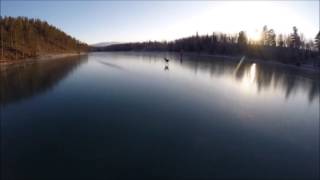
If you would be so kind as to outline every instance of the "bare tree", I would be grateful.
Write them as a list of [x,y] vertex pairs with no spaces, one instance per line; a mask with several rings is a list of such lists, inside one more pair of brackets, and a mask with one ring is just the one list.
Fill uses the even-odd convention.
[[276,46],[276,37],[275,33],[273,29],[270,29],[267,34],[267,44],[270,46]]

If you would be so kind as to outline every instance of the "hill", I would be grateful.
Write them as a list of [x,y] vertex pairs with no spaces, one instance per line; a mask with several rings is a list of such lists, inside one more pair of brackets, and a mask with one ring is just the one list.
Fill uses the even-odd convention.
[[49,54],[72,53],[87,51],[89,45],[83,43],[67,34],[56,27],[47,23],[46,21],[42,21],[39,19],[29,19],[25,17],[1,17],[0,22],[1,30],[0,28],[1,38],[0,49],[1,57],[0,55],[1,60],[14,60],[30,58]]
[[104,47],[116,44],[122,44],[119,42],[101,42],[93,44],[89,45],[92,47]]

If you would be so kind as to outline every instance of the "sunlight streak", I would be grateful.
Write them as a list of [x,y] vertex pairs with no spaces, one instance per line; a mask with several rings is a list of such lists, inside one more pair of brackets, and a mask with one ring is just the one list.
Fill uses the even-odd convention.
[[241,80],[242,87],[246,90],[250,91],[256,86],[254,86],[256,78],[257,71],[256,68],[256,64],[254,63],[252,64],[251,65],[249,70],[247,70],[247,71],[243,77],[242,82]]

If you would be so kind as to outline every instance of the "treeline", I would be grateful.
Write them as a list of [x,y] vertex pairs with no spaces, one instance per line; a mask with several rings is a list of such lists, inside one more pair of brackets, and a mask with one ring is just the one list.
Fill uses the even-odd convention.
[[29,58],[47,54],[80,52],[88,50],[87,44],[83,43],[68,35],[54,26],[50,25],[46,22],[38,19],[29,19],[25,17],[1,17],[0,22],[0,27],[1,40],[0,44],[1,56],[1,60],[15,60]]
[[316,35],[315,40],[311,40],[307,41],[302,34],[299,34],[297,28],[293,26],[293,31],[291,35],[276,34],[273,29],[268,29],[268,27],[264,25],[261,35],[261,39],[258,41],[254,41],[249,39],[244,31],[241,31],[237,34],[232,35],[221,33],[214,33],[211,35],[205,35],[199,36],[198,33],[194,36],[183,38],[168,42],[164,41],[164,42],[151,41],[147,42],[131,43],[117,44],[104,47],[92,48],[93,51],[163,51],[186,52],[191,52],[226,55],[245,55],[252,58],[257,58],[267,60],[277,60],[286,63],[291,63],[299,65],[307,62],[311,59],[316,59],[320,50],[320,32]]

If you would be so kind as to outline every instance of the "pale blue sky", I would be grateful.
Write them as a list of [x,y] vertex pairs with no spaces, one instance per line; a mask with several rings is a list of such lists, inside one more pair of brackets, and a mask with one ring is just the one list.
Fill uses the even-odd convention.
[[125,42],[132,41],[159,40],[171,40],[178,38],[195,34],[197,31],[201,34],[210,34],[214,31],[230,33],[236,33],[241,30],[245,30],[251,38],[258,38],[263,25],[267,25],[278,33],[291,33],[292,26],[296,25],[300,31],[304,33],[307,38],[313,38],[319,30],[319,3],[317,0],[313,1],[271,1],[266,2],[256,1],[187,1],[122,1],[118,2],[114,1],[91,1],[87,0],[77,1],[67,0],[61,1],[57,0],[53,1],[17,1],[1,0],[1,14],[4,16],[26,16],[32,18],[38,18],[45,20],[71,35],[89,44],[93,43],[109,41]]

